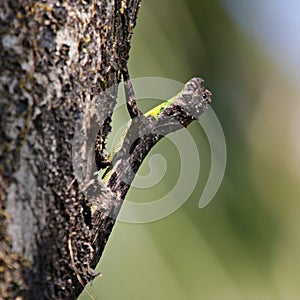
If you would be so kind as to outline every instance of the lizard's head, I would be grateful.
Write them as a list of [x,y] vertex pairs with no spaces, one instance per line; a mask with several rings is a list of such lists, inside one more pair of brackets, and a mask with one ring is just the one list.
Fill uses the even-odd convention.
[[211,98],[212,94],[210,91],[205,88],[203,79],[198,77],[194,77],[190,81],[186,83],[182,91],[181,100],[183,102],[182,104],[191,115],[195,118],[199,117],[204,110],[206,110],[211,103],[212,102]]
[[204,80],[203,79],[199,77],[194,77],[196,78],[193,78],[185,84],[183,89],[182,94],[186,97],[189,95],[191,95],[193,99],[198,98],[199,98],[198,101],[209,104],[211,103],[211,98],[212,94],[209,90],[205,89],[204,82]]
[[203,112],[208,109],[211,99],[212,93],[204,87],[204,79],[195,77],[190,80],[190,81],[185,84],[182,90],[178,95],[174,97],[172,104],[162,111],[158,118],[159,119],[163,119],[165,115],[171,117],[178,122],[185,127],[189,124],[194,120],[198,119]]

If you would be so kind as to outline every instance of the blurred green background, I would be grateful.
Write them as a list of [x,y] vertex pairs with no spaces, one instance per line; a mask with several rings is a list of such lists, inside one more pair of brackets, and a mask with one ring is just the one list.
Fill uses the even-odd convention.
[[[144,0],[140,9],[137,26],[134,32],[130,60],[131,78],[154,76],[173,79],[184,83],[194,76],[205,77],[205,84],[213,93],[212,107],[221,122],[226,139],[228,155],[226,172],[222,185],[212,202],[202,210],[198,208],[199,199],[208,176],[210,164],[209,148],[205,135],[198,124],[192,124],[189,128],[201,153],[201,172],[198,185],[186,203],[172,214],[161,220],[145,224],[131,224],[118,222],[114,229],[97,270],[102,272],[103,276],[95,279],[90,289],[97,299],[115,299],[134,300],[171,299],[175,300],[256,299],[288,300],[299,299],[300,291],[300,221],[299,217],[300,141],[299,134],[300,112],[299,94],[300,64],[300,4],[297,0],[284,2],[277,0],[256,1]],[[167,174],[160,184],[152,189],[131,189],[126,199],[132,201],[151,201],[172,189],[178,172],[176,147],[164,139],[151,153],[161,153],[169,164]],[[146,161],[140,173],[149,172]],[[90,299],[85,292],[79,299]]]

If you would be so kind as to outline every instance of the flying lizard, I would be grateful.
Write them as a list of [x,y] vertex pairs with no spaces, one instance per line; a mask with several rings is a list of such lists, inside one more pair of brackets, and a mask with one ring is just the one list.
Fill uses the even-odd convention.
[[[128,73],[124,73],[124,84],[127,107],[131,120],[129,120],[126,127],[113,147],[109,155],[104,155],[102,151],[97,157],[102,157],[101,163],[98,163],[99,177],[110,187],[116,186],[115,180],[124,181],[128,186],[135,176],[127,170],[131,169],[136,172],[146,155],[158,140],[167,134],[186,126],[199,117],[211,102],[211,92],[204,87],[204,80],[200,78],[193,78],[185,84],[181,92],[152,109],[144,114],[137,106],[133,89]],[[126,192],[120,192],[125,196]],[[129,164],[126,168],[126,163]]]
[[[98,227],[105,215],[111,216],[106,226],[112,226],[117,218],[123,202],[137,171],[145,158],[153,146],[161,139],[168,134],[188,126],[193,120],[197,120],[204,111],[208,108],[211,101],[211,92],[204,87],[204,80],[200,78],[193,78],[186,83],[181,91],[174,97],[153,108],[145,114],[138,108],[131,82],[127,71],[123,75],[127,109],[131,118],[128,122],[126,128],[120,136],[118,141],[109,155],[105,151],[105,141],[110,131],[110,124],[111,120],[110,116],[105,120],[99,132],[96,140],[95,157],[98,170],[96,178],[105,184],[105,188],[102,186],[109,195],[105,200],[91,202],[90,211],[92,215],[94,229]],[[103,237],[97,229],[93,236],[93,245],[95,256],[90,264],[93,269],[98,261],[97,255],[101,252],[97,250],[101,245]]]

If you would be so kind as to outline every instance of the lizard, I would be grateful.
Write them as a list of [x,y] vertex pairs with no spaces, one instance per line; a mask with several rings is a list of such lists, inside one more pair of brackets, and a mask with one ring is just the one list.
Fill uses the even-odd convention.
[[[132,120],[135,118],[145,118],[151,122],[157,122],[162,115],[179,99],[184,97],[187,91],[187,87],[189,87],[189,93],[191,89],[190,85],[195,81],[200,82],[200,97],[201,97],[200,102],[203,102],[203,106],[208,106],[211,102],[211,92],[204,88],[203,82],[205,82],[200,78],[195,78],[191,79],[177,95],[167,100],[150,110],[144,114],[137,106],[136,102],[133,88],[128,72],[123,74],[125,93],[127,107],[131,120],[129,120],[126,127],[121,134],[117,143],[113,146],[112,150],[109,155],[104,158],[102,166],[100,171],[98,167],[98,174],[101,179],[107,184],[110,178],[113,169],[117,164],[117,163],[124,153],[121,151],[129,129],[132,125]],[[168,113],[172,118],[172,110]],[[199,89],[195,89],[194,93],[199,92]],[[180,109],[180,106],[175,106],[179,109]]]
[[[104,226],[113,226],[123,202],[137,171],[152,147],[162,138],[166,135],[187,126],[194,120],[198,119],[201,114],[208,108],[211,101],[212,93],[204,87],[204,80],[198,77],[193,78],[186,83],[181,91],[174,97],[153,108],[144,114],[137,106],[133,88],[129,76],[128,72],[123,73],[125,94],[127,109],[131,118],[120,137],[114,148],[108,156],[105,152],[105,140],[110,131],[110,123],[109,118],[100,131],[101,138],[99,144],[99,150],[102,152],[97,156],[101,159],[98,164],[100,167],[96,173],[97,181],[104,183],[106,187],[109,191],[110,195],[103,203],[94,203],[90,206],[90,210],[95,228],[98,228],[104,215],[108,214],[110,217],[108,223]],[[103,237],[97,230],[93,237],[93,247],[98,254],[98,240],[102,241]],[[97,254],[93,260],[97,262]]]

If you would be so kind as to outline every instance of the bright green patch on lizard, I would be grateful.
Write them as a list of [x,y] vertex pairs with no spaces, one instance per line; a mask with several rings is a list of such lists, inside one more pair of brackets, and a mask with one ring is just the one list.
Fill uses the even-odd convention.
[[156,119],[158,119],[158,116],[167,108],[171,105],[178,96],[174,97],[171,97],[173,98],[167,100],[159,105],[155,107],[149,111],[145,113],[146,118],[147,117],[151,116],[155,118]]

